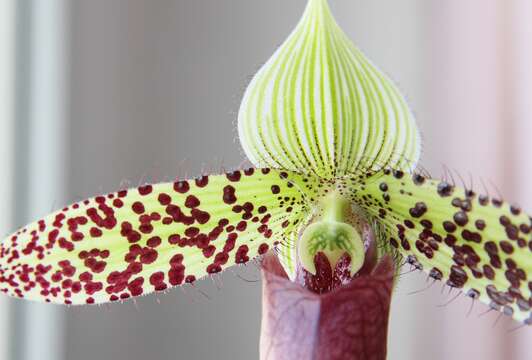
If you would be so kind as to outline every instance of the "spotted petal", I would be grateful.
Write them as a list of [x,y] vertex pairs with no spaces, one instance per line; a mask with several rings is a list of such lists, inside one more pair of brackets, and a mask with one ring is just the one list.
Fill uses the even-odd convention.
[[307,197],[312,193],[311,184],[303,175],[266,169],[250,169],[216,176],[204,177],[195,180],[144,186],[97,197],[74,204],[31,224],[4,240],[0,247],[0,290],[14,296],[41,301],[72,304],[95,303],[114,301],[169,288],[173,286],[192,282],[210,273],[216,273],[232,265],[245,263],[256,256],[264,253],[283,238],[300,220],[299,216],[305,212]]
[[481,195],[447,183],[424,178],[419,175],[406,175],[400,171],[381,171],[376,173],[351,178],[349,182],[353,192],[353,200],[387,229],[389,242],[413,265],[422,269],[435,279],[445,281],[449,286],[463,290],[469,296],[490,305],[494,309],[501,311],[517,320],[531,323],[532,289],[532,219],[519,209],[500,200]]
[[387,165],[402,169],[411,169],[418,159],[420,150],[420,138],[412,115],[405,101],[394,84],[364,57],[362,53],[353,45],[336,23],[325,0],[309,0],[305,13],[292,34],[255,76],[247,89],[240,109],[238,121],[240,139],[246,155],[257,166],[269,166],[294,170],[309,169],[320,176],[327,178],[355,171],[359,168],[380,168]]

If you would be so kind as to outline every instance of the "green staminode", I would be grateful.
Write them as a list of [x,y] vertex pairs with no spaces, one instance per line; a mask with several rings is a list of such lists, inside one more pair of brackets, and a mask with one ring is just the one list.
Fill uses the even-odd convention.
[[351,218],[351,202],[337,193],[333,192],[322,199],[321,210],[321,216],[306,228],[298,242],[299,256],[299,260],[304,268],[314,275],[316,274],[316,269],[314,261],[314,256],[320,251],[326,255],[333,268],[340,258],[346,253],[350,256],[351,261],[350,266],[350,272],[353,277],[363,265],[365,256],[365,248],[361,237],[358,231],[350,224],[348,219]]
[[413,117],[399,91],[389,79],[372,65],[369,61],[351,42],[334,20],[326,0],[310,0],[301,20],[290,36],[255,76],[246,91],[241,106],[238,120],[240,140],[247,156],[256,166],[268,166],[315,173],[319,176],[330,178],[356,172],[360,169],[391,167],[408,170],[414,168],[420,153],[420,139]]

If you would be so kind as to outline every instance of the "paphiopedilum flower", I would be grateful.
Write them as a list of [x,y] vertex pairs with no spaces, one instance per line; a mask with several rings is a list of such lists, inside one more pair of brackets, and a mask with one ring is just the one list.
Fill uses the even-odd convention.
[[[96,197],[70,205],[17,231],[2,242],[0,250],[0,289],[10,295],[31,300],[69,304],[90,304],[121,300],[189,283],[237,264],[243,264],[274,249],[288,278],[296,281],[302,268],[309,277],[316,273],[316,259],[324,255],[333,268],[348,258],[347,279],[363,274],[369,261],[375,266],[384,259],[394,259],[395,269],[404,260],[451,286],[522,322],[531,323],[532,289],[532,247],[531,218],[517,207],[447,182],[430,179],[414,171],[420,152],[420,137],[413,117],[404,99],[391,81],[371,64],[349,40],[336,23],[325,0],[310,0],[301,21],[287,40],[257,74],[246,91],[238,117],[239,137],[245,152],[255,168],[154,185],[149,184]],[[364,230],[369,226],[375,237],[373,243],[365,241]]]

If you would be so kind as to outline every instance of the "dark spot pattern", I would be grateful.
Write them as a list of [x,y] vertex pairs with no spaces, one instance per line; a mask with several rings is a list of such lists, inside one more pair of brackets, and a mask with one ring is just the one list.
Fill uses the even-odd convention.
[[403,254],[407,262],[419,269],[424,269],[434,279],[443,281],[449,286],[463,290],[469,296],[479,300],[520,321],[531,322],[532,294],[532,234],[530,230],[531,220],[520,208],[447,183],[417,176],[397,176],[397,171],[364,172],[363,176],[349,176],[343,179],[353,201],[370,214],[386,229],[390,247]]
[[71,304],[90,304],[122,300],[194,281],[210,274],[217,273],[234,264],[243,264],[255,257],[263,254],[286,237],[303,218],[307,205],[303,197],[315,198],[316,181],[292,172],[269,169],[249,169],[216,176],[204,176],[191,180],[181,180],[171,183],[148,185],[92,198],[69,206],[16,232],[0,244],[0,290],[12,296],[49,302]]

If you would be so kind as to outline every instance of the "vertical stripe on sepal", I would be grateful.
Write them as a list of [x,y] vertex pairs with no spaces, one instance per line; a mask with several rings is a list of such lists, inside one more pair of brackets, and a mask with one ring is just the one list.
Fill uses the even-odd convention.
[[318,175],[327,178],[354,172],[360,168],[380,168],[387,165],[402,169],[412,169],[418,160],[420,149],[420,139],[414,119],[405,101],[393,83],[370,63],[350,41],[336,23],[325,0],[310,0],[301,20],[291,35],[254,77],[244,96],[238,117],[239,136],[246,155],[255,165],[278,167],[294,170],[308,169]]

